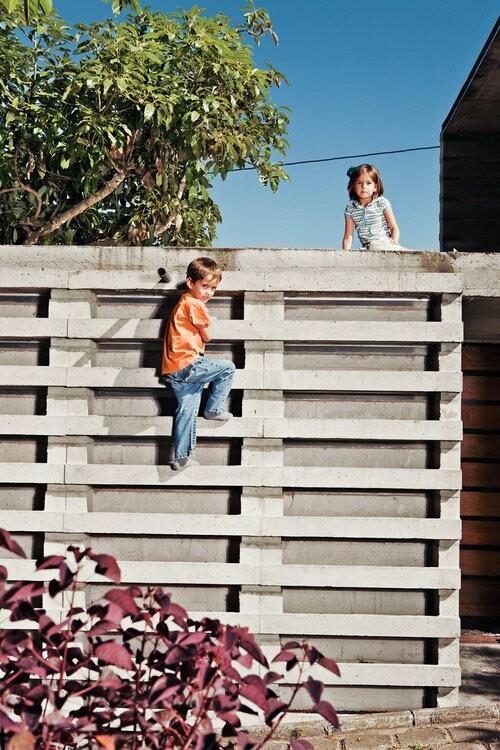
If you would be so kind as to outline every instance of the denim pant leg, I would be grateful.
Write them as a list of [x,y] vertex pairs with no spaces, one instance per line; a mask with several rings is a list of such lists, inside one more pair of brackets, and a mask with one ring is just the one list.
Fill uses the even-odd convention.
[[224,411],[224,404],[231,388],[235,367],[232,362],[225,360],[220,360],[199,356],[192,364],[177,372],[167,375],[165,379],[173,389],[178,405],[175,413],[174,430],[175,458],[187,457],[194,451],[196,443],[196,422],[204,384],[211,383],[211,390],[207,403],[206,411],[217,414]]
[[231,361],[215,359],[204,357],[204,363],[207,373],[205,382],[210,383],[210,387],[209,396],[206,403],[205,412],[212,414],[219,414],[225,411],[225,403],[231,389],[235,370],[235,366]]
[[174,428],[173,432],[175,451],[175,458],[183,458],[189,456],[194,452],[196,444],[196,435],[197,419],[203,388],[203,383],[181,382],[182,381],[169,380],[170,384],[173,390],[177,400],[177,406],[174,419]]

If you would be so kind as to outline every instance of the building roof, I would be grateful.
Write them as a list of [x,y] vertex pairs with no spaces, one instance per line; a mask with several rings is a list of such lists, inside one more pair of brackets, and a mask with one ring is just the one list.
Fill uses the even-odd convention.
[[500,19],[498,19],[493,29],[446,119],[442,127],[442,136],[482,132],[500,132]]

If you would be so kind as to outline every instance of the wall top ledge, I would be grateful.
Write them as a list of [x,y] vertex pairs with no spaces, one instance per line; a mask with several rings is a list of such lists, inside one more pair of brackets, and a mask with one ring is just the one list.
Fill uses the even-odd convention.
[[186,248],[122,246],[118,247],[89,246],[0,246],[0,261],[3,269],[31,271],[41,270],[64,269],[70,272],[85,270],[126,270],[155,273],[161,268],[183,273],[188,264],[193,258],[204,255],[214,258],[227,271],[296,271],[320,269],[335,270],[339,272],[362,271],[366,273],[370,271],[400,273],[457,273],[462,275],[464,280],[464,295],[469,296],[500,297],[500,253],[454,252],[448,253],[430,250],[413,250],[401,252],[363,251],[344,251],[336,249],[292,248]]

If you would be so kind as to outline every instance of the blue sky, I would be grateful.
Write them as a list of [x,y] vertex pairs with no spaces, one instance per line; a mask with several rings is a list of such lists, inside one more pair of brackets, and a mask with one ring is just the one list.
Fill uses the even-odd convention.
[[[291,108],[290,147],[285,162],[438,145],[442,125],[498,17],[498,0],[355,0],[261,0],[271,16],[280,40],[278,48],[269,41],[254,51],[258,66],[269,62],[285,74],[290,84],[275,93],[275,102]],[[215,247],[287,247],[340,248],[343,231],[343,213],[347,200],[347,167],[367,160],[378,167],[401,230],[401,243],[410,248],[439,249],[439,149],[288,167],[291,181],[283,184],[275,194],[258,183],[255,172],[238,172],[214,184],[213,196],[223,215]],[[69,22],[98,20],[110,15],[110,5],[98,0],[53,0],[57,11]],[[199,0],[196,4],[212,15],[219,11],[239,21],[244,0]],[[196,3],[168,0],[151,0],[150,7],[167,12]]]

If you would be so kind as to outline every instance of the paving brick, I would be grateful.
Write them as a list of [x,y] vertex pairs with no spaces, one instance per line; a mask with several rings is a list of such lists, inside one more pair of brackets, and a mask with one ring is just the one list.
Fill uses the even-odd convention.
[[490,742],[500,740],[500,720],[486,722],[469,722],[459,725],[447,727],[453,740],[457,742],[472,741]]
[[487,750],[488,747],[489,746],[479,742],[475,742],[455,743],[447,743],[443,745],[439,745],[438,748],[432,748],[432,750]]
[[425,727],[413,728],[406,730],[397,730],[397,738],[402,746],[426,746],[435,747],[438,743],[449,742],[450,736],[445,728],[432,726],[434,727]]
[[324,737],[317,737],[307,738],[316,750],[342,750],[342,739],[333,738],[332,736],[326,736]]
[[356,732],[344,734],[344,741],[343,745],[346,750],[392,750],[398,743],[394,734],[371,731],[369,732]]

